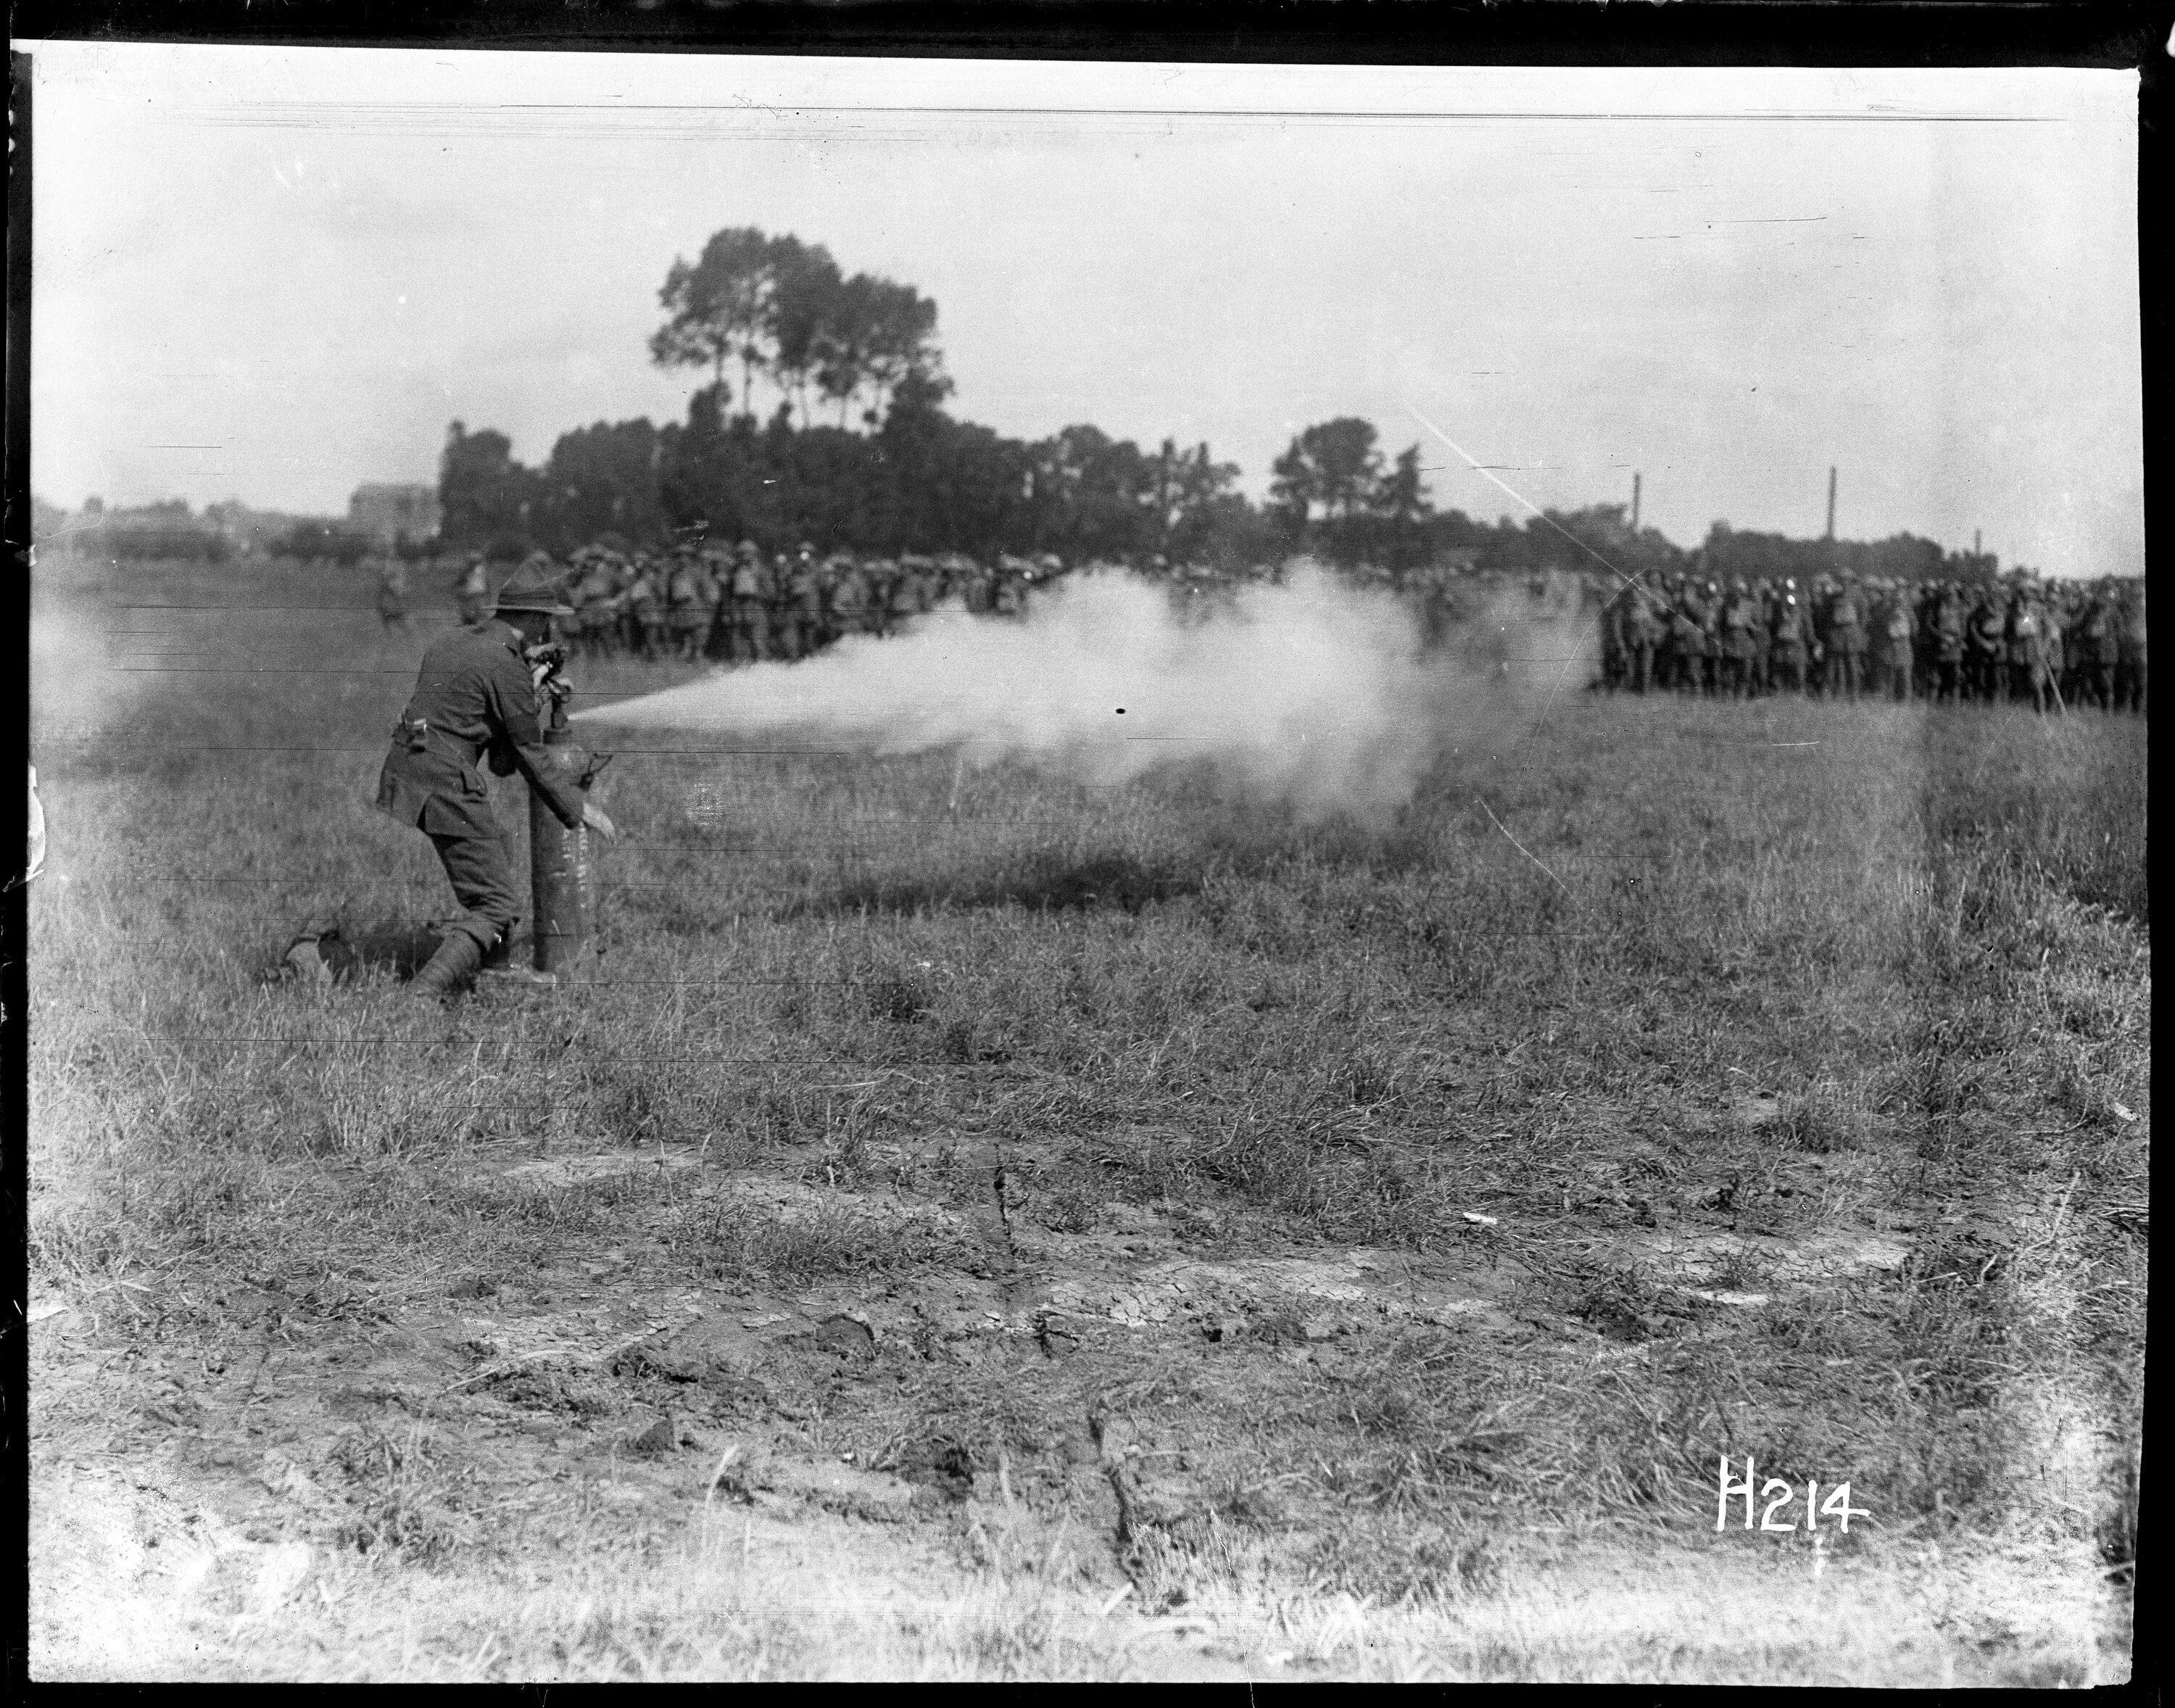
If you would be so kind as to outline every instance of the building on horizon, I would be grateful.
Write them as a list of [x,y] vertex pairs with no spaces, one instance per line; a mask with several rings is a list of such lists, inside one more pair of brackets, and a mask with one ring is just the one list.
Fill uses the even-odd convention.
[[437,489],[426,485],[399,483],[367,483],[358,487],[349,502],[348,528],[355,533],[368,534],[383,546],[420,545],[435,538],[440,529],[441,512]]

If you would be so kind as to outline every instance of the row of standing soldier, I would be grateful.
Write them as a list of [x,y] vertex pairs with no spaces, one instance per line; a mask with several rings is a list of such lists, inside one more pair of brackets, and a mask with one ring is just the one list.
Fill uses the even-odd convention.
[[[2017,574],[1993,583],[1860,578],[1847,572],[1810,583],[1664,575],[1646,586],[1624,580],[1612,596],[1597,577],[1579,578],[1599,630],[1602,689],[1754,697],[1788,691],[1829,697],[2028,702],[2041,711],[2081,706],[2143,713],[2147,695],[2146,605],[2142,580],[2054,583]],[[664,556],[578,548],[562,568],[539,553],[528,565],[556,576],[575,613],[564,627],[592,655],[796,660],[850,634],[883,635],[951,600],[974,614],[1024,615],[1032,588],[1062,572],[1054,555],[981,564],[960,554],[865,559],[838,552],[819,560],[809,545],[767,560],[751,541],[731,549],[681,545]],[[1405,590],[1418,599],[1423,632],[1440,644],[1458,628],[1464,603],[1451,580],[1424,577]],[[473,554],[455,593],[464,621],[477,621],[489,599],[482,559]],[[379,609],[388,626],[405,626],[404,580],[393,565],[381,583]],[[1535,596],[1546,598],[1552,577],[1535,577]],[[1158,575],[1188,578],[1158,559]]]
[[2029,702],[2040,711],[2082,705],[2143,713],[2146,701],[2146,607],[2142,582],[2054,584],[2020,576],[1992,584],[1862,579],[1849,574],[1818,580],[1802,594],[1793,579],[1776,583],[1664,577],[1651,589],[1626,581],[1601,607],[1602,687],[1635,692],[1664,691],[1739,697],[1795,691],[1830,697]]
[[[887,636],[905,621],[954,600],[971,614],[1024,616],[1033,587],[1061,571],[1054,556],[979,564],[963,556],[871,557],[838,552],[819,559],[810,545],[767,559],[751,541],[732,549],[681,545],[664,554],[621,553],[599,546],[578,547],[561,565],[535,553],[524,567],[553,576],[574,615],[561,621],[564,635],[592,657],[625,655],[648,659],[798,660],[851,635]],[[489,595],[483,561],[472,556],[454,592],[464,623],[482,616]],[[388,596],[381,580],[380,610],[389,626],[405,619],[404,588]]]

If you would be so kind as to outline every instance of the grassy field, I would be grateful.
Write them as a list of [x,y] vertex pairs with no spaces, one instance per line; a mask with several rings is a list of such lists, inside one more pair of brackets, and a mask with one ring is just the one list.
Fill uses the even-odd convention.
[[[1542,718],[1478,719],[1392,827],[1299,826],[1193,771],[1099,791],[1020,769],[816,751],[623,751],[599,787],[622,836],[607,853],[601,960],[584,988],[415,1011],[399,988],[450,902],[427,845],[366,805],[424,637],[381,636],[360,581],[155,566],[120,579],[41,567],[32,733],[52,853],[31,895],[32,1671],[41,1677],[1370,1677],[2075,1684],[2127,1677],[2145,1300],[2150,986],[2144,722],[1968,709],[1558,697]],[[1722,1455],[1794,1485],[1848,1483],[1864,1520],[1784,1533],[1715,1528]],[[328,989],[268,979],[296,929],[337,923],[363,966]],[[582,680],[620,693],[686,674],[621,664]]]

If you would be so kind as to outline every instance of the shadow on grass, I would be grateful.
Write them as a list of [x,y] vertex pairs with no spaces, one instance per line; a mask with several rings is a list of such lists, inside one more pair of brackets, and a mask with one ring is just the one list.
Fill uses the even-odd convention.
[[402,981],[410,979],[431,957],[442,937],[428,925],[404,921],[331,927],[323,933],[317,941],[317,957],[327,972],[323,975],[310,974],[306,965],[283,957],[287,951],[275,952],[260,974],[266,981],[324,975],[339,983],[350,982],[373,972],[384,972]]
[[1001,869],[962,872],[945,876],[874,875],[792,902],[779,911],[785,919],[871,912],[910,913],[933,907],[969,908],[1017,905],[1032,911],[1085,910],[1116,908],[1135,914],[1148,904],[1199,892],[1207,876],[1204,864],[1185,870],[1113,854],[1082,860],[1029,860]]

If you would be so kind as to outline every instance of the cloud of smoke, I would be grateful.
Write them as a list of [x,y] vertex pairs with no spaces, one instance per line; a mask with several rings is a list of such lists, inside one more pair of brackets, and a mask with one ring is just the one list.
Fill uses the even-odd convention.
[[1409,608],[1386,593],[1354,589],[1309,566],[1277,584],[1246,584],[1204,613],[1185,611],[1160,587],[1124,575],[1077,576],[1037,594],[1025,621],[978,620],[946,613],[890,639],[849,638],[806,662],[754,665],[577,714],[594,725],[747,737],[787,735],[887,756],[954,747],[974,766],[1012,757],[1093,785],[1119,784],[1175,762],[1207,762],[1239,789],[1288,805],[1303,819],[1382,820],[1410,798],[1445,744],[1501,697],[1447,657],[1424,654]]

